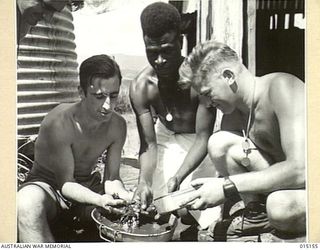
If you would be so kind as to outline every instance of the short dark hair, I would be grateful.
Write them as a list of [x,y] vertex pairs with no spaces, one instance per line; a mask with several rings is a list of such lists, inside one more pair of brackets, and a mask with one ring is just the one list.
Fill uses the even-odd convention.
[[96,55],[89,58],[83,61],[80,66],[80,85],[86,96],[88,86],[91,82],[94,77],[101,77],[107,79],[108,79],[116,75],[118,76],[119,80],[119,84],[121,84],[122,77],[120,69],[118,64],[111,57],[107,55],[102,54],[100,55]]
[[142,11],[140,18],[143,34],[152,37],[159,37],[170,31],[174,31],[180,34],[181,17],[177,9],[173,5],[162,2],[156,2],[149,5]]

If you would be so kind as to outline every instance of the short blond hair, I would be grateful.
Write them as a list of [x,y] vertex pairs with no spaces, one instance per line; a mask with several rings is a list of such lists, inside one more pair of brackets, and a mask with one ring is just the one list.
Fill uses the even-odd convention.
[[206,42],[198,44],[186,58],[180,68],[180,79],[179,83],[180,87],[184,89],[193,86],[197,87],[200,83],[206,80],[209,73],[217,69],[217,67],[223,63],[228,62],[241,62],[236,52],[227,45],[219,42],[213,41],[206,41]]

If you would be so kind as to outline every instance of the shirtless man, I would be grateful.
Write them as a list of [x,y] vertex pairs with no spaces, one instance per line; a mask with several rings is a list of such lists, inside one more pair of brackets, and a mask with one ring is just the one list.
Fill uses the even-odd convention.
[[[78,215],[96,206],[105,207],[124,204],[124,200],[131,200],[130,193],[126,191],[119,177],[119,170],[121,153],[126,137],[126,123],[124,119],[113,111],[119,92],[121,81],[121,75],[120,70],[116,62],[106,55],[97,55],[87,59],[80,65],[80,80],[79,93],[81,98],[79,102],[71,104],[67,103],[61,104],[48,113],[41,125],[35,148],[35,159],[33,167],[26,182],[18,192],[18,230],[20,242],[50,242],[54,241],[49,224],[65,209],[70,209]],[[104,175],[100,176],[99,172],[94,171],[98,157],[107,149]],[[113,199],[114,192],[118,194],[122,199]],[[80,217],[80,221],[87,219]]]
[[[187,185],[193,176],[215,176],[215,170],[211,167],[206,166],[198,167],[203,160],[207,154],[207,145],[209,137],[212,133],[216,114],[215,108],[207,108],[206,104],[193,89],[180,90],[177,83],[179,76],[178,69],[184,59],[181,55],[180,32],[180,16],[176,8],[169,4],[158,2],[145,7],[141,15],[141,22],[147,58],[150,65],[141,72],[132,83],[130,89],[130,99],[137,119],[137,123],[140,139],[140,163],[141,167],[138,187],[133,198],[141,202],[142,208],[147,208],[153,199],[179,188],[183,181]],[[158,120],[155,125],[152,115],[153,111],[157,114]]]
[[[295,76],[285,73],[273,73],[258,77],[253,76],[241,62],[236,53],[225,44],[210,41],[197,46],[180,67],[181,82],[186,86],[190,85],[202,95],[207,97],[211,101],[211,105],[220,109],[225,115],[222,121],[222,131],[213,134],[210,138],[208,146],[208,152],[216,168],[225,178],[212,178],[195,180],[192,185],[203,185],[180,205],[188,204],[190,209],[204,209],[221,204],[228,198],[234,198],[239,192],[248,210],[239,226],[244,226],[243,230],[239,229],[238,235],[257,234],[259,229],[253,230],[248,221],[254,217],[250,211],[255,209],[265,213],[268,225],[259,224],[262,231],[273,229],[283,232],[294,234],[305,233],[306,225],[305,160],[305,84]],[[261,209],[261,194],[266,200],[266,210]],[[230,229],[228,235],[232,235]],[[249,225],[246,232],[246,225]]]
[[55,12],[60,12],[66,5],[71,0],[16,0],[17,8],[17,30],[18,42],[27,34],[31,27],[36,25],[39,21],[43,20],[50,21],[52,17]]

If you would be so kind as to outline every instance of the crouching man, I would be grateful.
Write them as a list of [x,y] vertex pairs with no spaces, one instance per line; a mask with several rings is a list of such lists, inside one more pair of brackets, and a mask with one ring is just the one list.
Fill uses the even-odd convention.
[[[91,210],[96,206],[105,207],[122,204],[131,199],[130,193],[126,191],[119,177],[119,170],[121,153],[126,137],[126,123],[124,119],[113,111],[119,92],[121,81],[121,72],[116,62],[106,55],[99,55],[88,58],[80,65],[80,84],[79,91],[81,99],[78,103],[67,103],[61,104],[48,113],[41,125],[38,137],[35,146],[35,159],[33,167],[26,181],[21,187],[18,193],[18,237],[20,242],[53,242],[54,238],[50,227],[52,223],[65,208],[71,210],[82,220],[87,220]],[[98,157],[107,149],[105,160],[105,170],[103,176],[94,171]],[[122,199],[114,199],[112,193],[116,194]],[[116,188],[110,188],[110,181],[115,184]]]
[[224,178],[212,178],[195,180],[192,185],[203,185],[189,198],[180,205],[188,204],[189,209],[203,209],[219,205],[227,199],[234,199],[239,193],[245,204],[245,208],[239,217],[235,217],[228,228],[227,235],[231,237],[255,234],[276,230],[280,233],[293,234],[304,234],[306,230],[305,156],[305,86],[303,82],[293,75],[285,73],[273,73],[258,77],[251,74],[241,62],[236,53],[225,44],[210,41],[197,46],[181,66],[180,70],[182,86],[190,84],[202,95],[207,97],[212,106],[221,110],[224,114],[222,122],[222,131],[213,134],[210,138],[208,146],[208,152],[215,166]]

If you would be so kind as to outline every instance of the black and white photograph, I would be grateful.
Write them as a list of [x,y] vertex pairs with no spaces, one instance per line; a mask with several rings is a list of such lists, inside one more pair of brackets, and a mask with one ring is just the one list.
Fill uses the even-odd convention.
[[306,0],[300,0],[107,0],[15,0],[16,4],[16,158],[16,243],[143,242],[206,242],[210,245],[216,242],[293,243],[308,243],[307,147],[306,66]]

